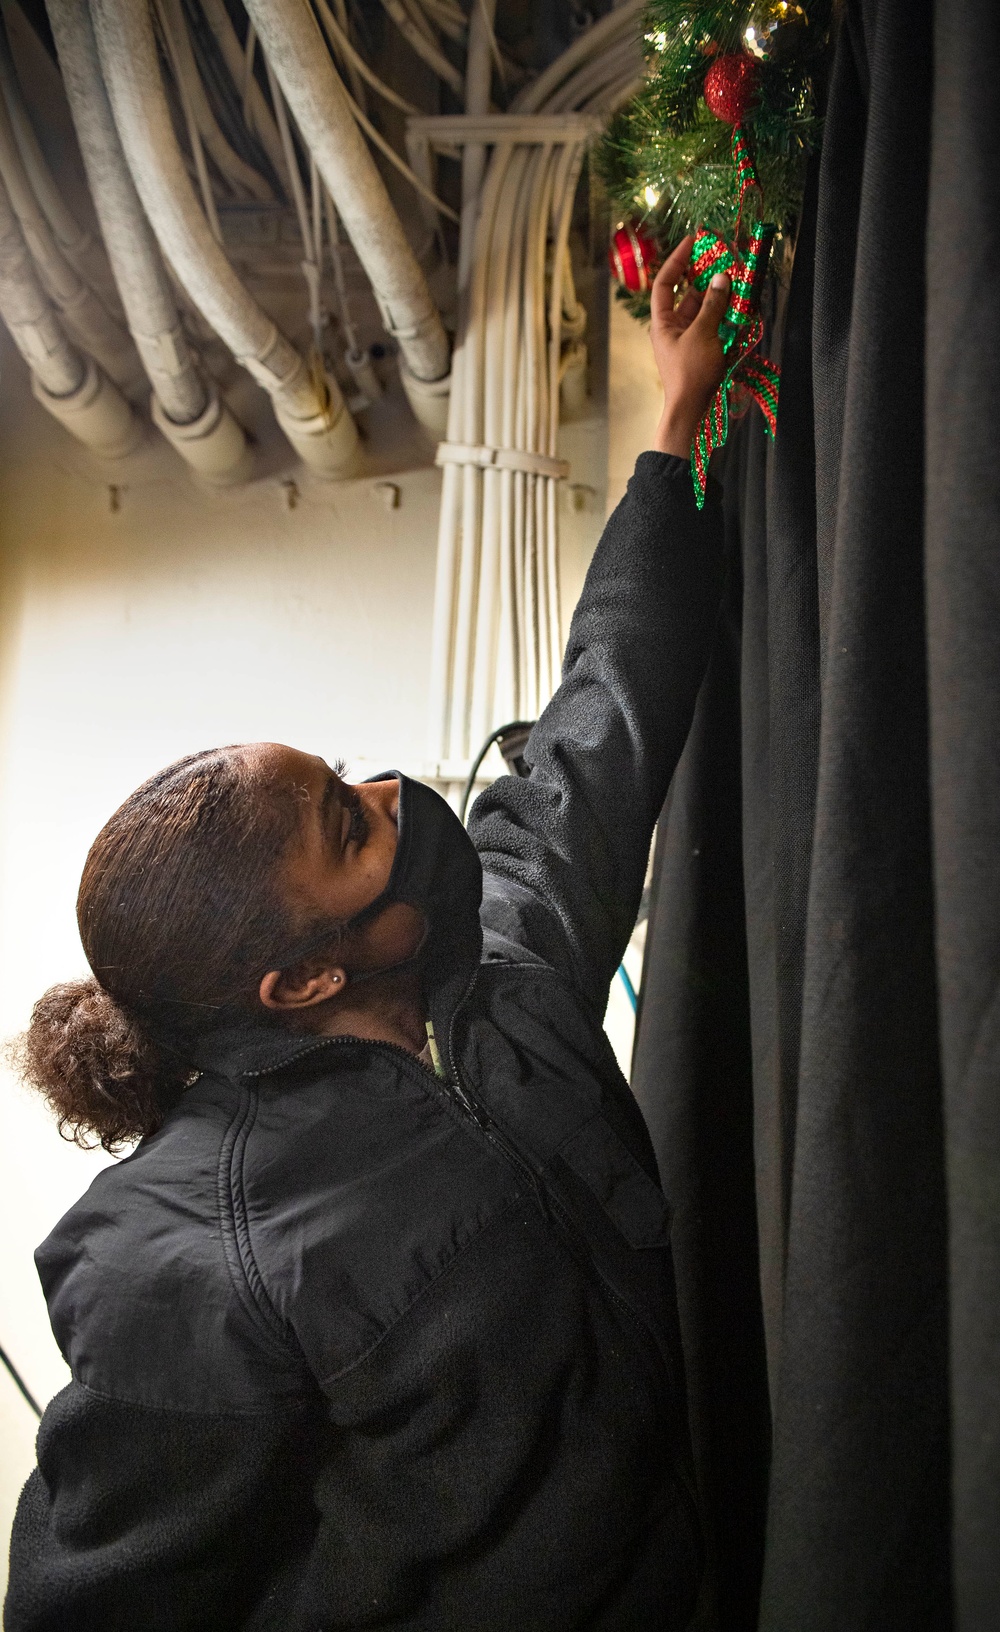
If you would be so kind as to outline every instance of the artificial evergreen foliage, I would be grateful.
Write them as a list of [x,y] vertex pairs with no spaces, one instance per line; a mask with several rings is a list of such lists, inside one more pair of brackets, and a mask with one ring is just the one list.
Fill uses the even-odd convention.
[[[707,109],[703,94],[705,75],[714,60],[727,53],[750,52],[757,66],[757,91],[741,123],[749,144],[762,190],[765,216],[782,232],[792,231],[800,207],[806,159],[819,143],[822,122],[817,103],[817,80],[822,71],[830,30],[831,0],[802,0],[795,6],[780,0],[758,0],[758,4],[734,4],[727,0],[650,0],[643,26],[650,77],[636,97],[613,118],[596,151],[596,164],[619,215],[642,223],[663,247],[702,227],[731,239],[737,207],[737,184],[731,156],[731,128]],[[619,292],[637,316],[648,315],[648,296]]]

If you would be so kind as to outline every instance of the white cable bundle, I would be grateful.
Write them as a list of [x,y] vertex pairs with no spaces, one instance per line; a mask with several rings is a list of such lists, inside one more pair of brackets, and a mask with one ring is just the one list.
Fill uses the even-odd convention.
[[556,684],[561,653],[558,570],[557,480],[564,472],[556,456],[564,275],[570,215],[585,145],[579,141],[536,145],[506,143],[496,149],[486,182],[477,229],[465,323],[453,365],[448,440],[438,452],[444,471],[439,537],[432,686],[435,759],[453,764],[455,776],[497,720],[536,716]]
[[511,108],[520,112],[516,137],[497,139],[481,193],[472,252],[459,259],[469,269],[453,366],[447,440],[437,451],[443,471],[432,647],[429,753],[444,781],[464,779],[472,755],[491,730],[504,720],[538,717],[558,682],[563,642],[559,607],[558,480],[569,471],[557,458],[560,380],[566,365],[579,361],[583,313],[575,298],[568,247],[573,201],[585,149],[578,127],[563,140],[524,137],[524,114],[567,113],[574,108],[608,112],[635,84],[642,67],[639,21],[642,0],[628,0],[573,45]]

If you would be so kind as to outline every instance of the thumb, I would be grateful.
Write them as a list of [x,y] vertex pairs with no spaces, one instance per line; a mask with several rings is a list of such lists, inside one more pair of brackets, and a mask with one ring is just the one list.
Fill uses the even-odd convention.
[[731,281],[726,273],[715,273],[705,294],[698,314],[690,327],[714,335],[725,314],[728,306]]

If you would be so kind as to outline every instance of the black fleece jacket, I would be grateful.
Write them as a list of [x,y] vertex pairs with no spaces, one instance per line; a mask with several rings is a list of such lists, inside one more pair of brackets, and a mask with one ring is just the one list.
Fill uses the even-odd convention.
[[637,912],[651,832],[687,733],[708,654],[721,585],[721,514],[714,495],[699,515],[684,462],[647,452],[597,549],[570,632],[562,685],[528,742],[529,778],[500,780],[477,800],[470,827],[484,867],[484,896],[454,928],[454,958],[427,995],[451,1084],[394,1046],[252,1029],[217,1034],[197,1061],[204,1073],[153,1137],[99,1176],[36,1254],[54,1330],[74,1377],[44,1412],[37,1467],[21,1496],[12,1541],[6,1632],[322,1632],[376,1627],[408,1632],[662,1632],[688,1624],[698,1587],[702,1554],[692,1488],[665,1203],[646,1129],[601,1028],[604,1002]]

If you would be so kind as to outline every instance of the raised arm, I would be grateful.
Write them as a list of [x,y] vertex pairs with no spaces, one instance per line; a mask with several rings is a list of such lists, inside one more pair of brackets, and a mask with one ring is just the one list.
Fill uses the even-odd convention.
[[610,519],[593,558],[571,626],[560,687],[531,734],[525,756],[531,774],[525,779],[503,777],[479,797],[468,824],[486,871],[483,924],[537,952],[564,970],[600,1006],[635,923],[652,832],[688,732],[708,658],[722,584],[722,519],[719,498],[711,489],[703,511],[696,508],[688,461],[691,439],[724,370],[718,328],[729,296],[725,277],[702,298],[691,291],[675,309],[673,291],[689,260],[692,239],[686,238],[665,263],[653,287],[651,338],[664,389],[664,409],[650,451],[640,456],[626,495]]

